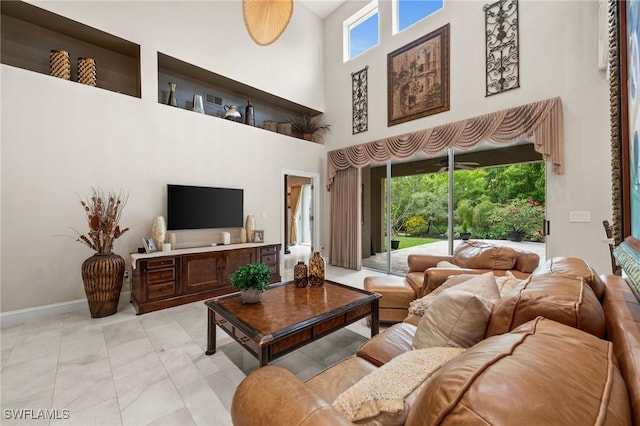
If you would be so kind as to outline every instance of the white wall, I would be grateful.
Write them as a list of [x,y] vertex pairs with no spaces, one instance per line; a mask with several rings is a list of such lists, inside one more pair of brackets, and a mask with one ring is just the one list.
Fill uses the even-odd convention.
[[[442,10],[395,36],[391,35],[391,1],[381,0],[379,6],[381,35],[379,45],[345,64],[342,60],[342,22],[362,6],[362,2],[348,2],[325,20],[325,36],[326,121],[332,124],[332,133],[325,138],[325,146],[330,150],[409,132],[557,96],[563,101],[565,148],[565,175],[549,174],[547,199],[548,217],[551,221],[551,235],[548,239],[548,256],[575,256],[584,258],[602,273],[610,272],[608,248],[602,241],[604,237],[601,221],[611,215],[608,82],[597,66],[597,1],[552,1],[520,0],[520,88],[501,94],[485,98],[485,71],[484,14],[481,7],[488,2],[447,0]],[[448,23],[450,27],[450,111],[392,126],[387,128],[387,83],[386,62],[388,53]],[[351,73],[361,69],[369,65],[369,131],[356,135],[351,134]],[[569,211],[591,211],[591,223],[569,223]],[[325,217],[328,222],[328,203],[325,203]],[[325,241],[328,241],[328,225],[325,229]]]
[[[86,221],[78,200],[88,194],[91,186],[128,190],[130,196],[120,224],[132,229],[115,243],[115,251],[128,261],[128,253],[141,246],[140,238],[150,232],[152,217],[166,213],[166,184],[173,183],[244,188],[245,214],[253,214],[267,241],[282,242],[282,200],[281,169],[295,169],[323,174],[324,147],[259,129],[157,104],[157,50],[316,109],[324,109],[321,21],[302,6],[296,5],[291,23],[280,39],[269,47],[257,47],[245,32],[239,2],[45,2],[37,5],[142,45],[142,100],[4,65],[0,66],[1,80],[1,180],[1,312],[5,312],[84,298],[79,266],[92,252],[69,237],[76,237],[71,227],[86,233]],[[214,240],[219,236],[214,232],[196,237]]]

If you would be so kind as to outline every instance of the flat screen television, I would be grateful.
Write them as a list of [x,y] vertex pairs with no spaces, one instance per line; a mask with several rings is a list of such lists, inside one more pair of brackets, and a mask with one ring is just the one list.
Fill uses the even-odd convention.
[[167,184],[167,229],[173,230],[243,227],[243,189],[238,189]]

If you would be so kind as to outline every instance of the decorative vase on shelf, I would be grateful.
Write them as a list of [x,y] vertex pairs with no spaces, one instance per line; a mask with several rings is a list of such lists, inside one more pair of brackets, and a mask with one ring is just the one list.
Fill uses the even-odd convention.
[[306,264],[302,261],[298,261],[298,262],[294,267],[294,283],[296,287],[306,287],[308,283],[308,272]]
[[242,243],[246,243],[247,241],[247,234],[245,228],[241,228],[240,231],[240,242]]
[[323,286],[325,279],[325,260],[321,256],[319,251],[315,251],[313,255],[309,261],[309,269],[308,273],[309,277],[309,284],[316,287]]
[[253,126],[255,126],[255,119],[254,108],[251,104],[250,100],[247,101],[247,105],[245,108],[245,124]]
[[173,106],[176,107],[178,106],[177,100],[175,92],[176,88],[176,83],[170,82],[168,84],[170,88],[170,91],[168,100],[167,105]]
[[151,231],[151,236],[157,248],[161,248],[163,243],[165,242],[166,234],[166,224],[165,220],[163,216],[156,216],[153,221]]
[[193,104],[192,111],[197,112],[203,114],[205,113],[203,105],[203,100],[202,95],[194,94],[193,99]]
[[125,266],[125,260],[120,256],[112,253],[108,254],[100,254],[96,253],[84,261],[82,265],[82,277],[89,307],[92,318],[99,318],[108,316],[116,313],[123,281]]
[[77,72],[78,74],[78,81],[79,83],[95,87],[97,82],[96,65],[96,61],[92,58],[78,58]]
[[170,232],[169,234],[168,232],[167,241],[170,245],[171,244],[172,249],[175,250],[177,247],[177,237],[175,232]]
[[247,215],[245,226],[245,228],[247,239],[248,242],[252,242],[254,237],[255,223],[254,217],[251,215]]
[[71,74],[71,67],[69,53],[63,50],[51,50],[50,55],[50,75],[56,77],[61,78],[66,80],[70,80]]

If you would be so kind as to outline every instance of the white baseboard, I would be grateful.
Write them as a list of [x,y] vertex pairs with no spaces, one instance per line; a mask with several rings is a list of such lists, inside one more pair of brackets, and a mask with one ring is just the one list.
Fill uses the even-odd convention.
[[[85,310],[89,316],[87,298],[36,307],[0,313],[0,328],[6,328],[11,327],[33,320],[40,319],[56,315],[73,312],[80,310]],[[124,304],[128,304],[130,299],[130,291],[120,293],[119,310]]]

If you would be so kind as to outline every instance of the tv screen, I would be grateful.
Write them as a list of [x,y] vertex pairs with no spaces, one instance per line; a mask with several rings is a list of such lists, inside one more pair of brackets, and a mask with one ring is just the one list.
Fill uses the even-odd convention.
[[167,229],[172,230],[243,227],[243,189],[238,189],[192,186],[176,185],[168,184],[167,189]]

